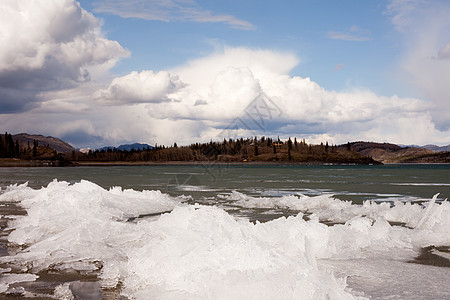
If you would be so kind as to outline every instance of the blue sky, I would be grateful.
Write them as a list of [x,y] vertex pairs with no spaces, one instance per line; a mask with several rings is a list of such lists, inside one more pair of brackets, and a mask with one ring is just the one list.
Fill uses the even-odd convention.
[[0,3],[0,128],[14,133],[25,132],[52,135],[66,140],[77,147],[97,147],[132,142],[168,144],[176,142],[180,145],[199,141],[222,140],[224,136],[245,137],[256,135],[305,138],[309,142],[345,143],[354,140],[362,140],[408,144],[450,144],[449,100],[450,62],[450,4],[447,0],[325,1],[255,1],[137,0],[35,0],[5,0]]
[[393,29],[386,7],[386,2],[380,1],[198,1],[196,6],[215,14],[226,14],[249,23],[251,28],[236,27],[232,24],[221,22],[213,23],[185,22],[176,20],[170,21],[149,20],[133,17],[124,18],[105,11],[109,1],[81,1],[82,6],[91,9],[104,23],[103,28],[108,38],[118,41],[131,51],[131,56],[118,64],[112,71],[122,75],[135,70],[165,70],[191,60],[211,53],[218,47],[228,46],[270,49],[293,52],[300,58],[300,62],[289,74],[309,77],[327,89],[340,90],[356,87],[365,87],[387,95],[394,93],[408,94],[408,91],[398,91],[391,83],[389,76],[389,69],[397,57],[400,45],[395,41],[398,36]]

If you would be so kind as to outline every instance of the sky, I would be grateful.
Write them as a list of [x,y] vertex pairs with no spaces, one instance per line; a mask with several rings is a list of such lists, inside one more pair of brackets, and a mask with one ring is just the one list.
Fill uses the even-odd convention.
[[224,0],[208,1],[186,0],[1,0],[0,5],[0,129],[14,134],[24,132],[58,137],[78,148],[92,148],[136,142],[163,145],[185,145],[195,142],[219,141],[230,138],[261,136],[304,139],[310,143],[326,142],[340,144],[355,141],[389,142],[407,145],[450,144],[450,20],[450,0],[346,0],[246,1]]

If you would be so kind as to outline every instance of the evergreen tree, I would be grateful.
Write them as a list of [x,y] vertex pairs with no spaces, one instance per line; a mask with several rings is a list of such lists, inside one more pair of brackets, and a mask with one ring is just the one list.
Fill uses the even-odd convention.
[[33,157],[36,157],[37,155],[38,142],[39,141],[35,140],[33,142]]
[[11,134],[9,134],[9,145],[10,149],[11,157],[15,157],[15,144]]
[[3,139],[1,135],[0,136],[0,157],[3,157],[4,155],[4,150]]
[[15,156],[18,157],[20,156],[20,148],[18,140],[16,140],[15,145]]
[[6,132],[5,135],[6,153],[6,157],[14,157],[15,151],[14,146],[14,142],[12,138],[12,135]]
[[8,132],[5,132],[4,137],[4,157],[9,157],[9,149]]
[[291,160],[291,156],[292,142],[290,137],[289,136],[288,143],[288,159]]
[[258,156],[259,155],[259,151],[258,146],[256,143],[254,146],[254,152],[255,156]]

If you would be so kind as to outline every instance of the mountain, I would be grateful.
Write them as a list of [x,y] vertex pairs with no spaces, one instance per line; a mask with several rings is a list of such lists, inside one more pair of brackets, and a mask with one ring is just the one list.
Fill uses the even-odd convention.
[[76,149],[66,142],[54,137],[49,136],[37,135],[33,135],[25,133],[21,133],[12,136],[14,141],[18,140],[22,147],[27,147],[29,143],[32,148],[35,140],[38,141],[38,146],[47,146],[47,145],[51,148],[55,150],[59,153],[71,153],[72,151],[76,151]]
[[124,144],[117,147],[109,146],[98,149],[100,151],[107,151],[108,149],[112,149],[111,150],[115,148],[121,151],[141,150],[144,150],[148,148],[153,150],[153,146],[147,144],[139,143],[134,143],[132,144]]
[[437,152],[444,151],[450,151],[450,145],[445,146],[429,145],[426,145],[424,146],[421,147],[427,149]]
[[127,144],[121,145],[116,149],[124,151],[139,150],[144,150],[148,148],[152,149],[153,147],[147,144],[139,143],[135,143],[131,144]]

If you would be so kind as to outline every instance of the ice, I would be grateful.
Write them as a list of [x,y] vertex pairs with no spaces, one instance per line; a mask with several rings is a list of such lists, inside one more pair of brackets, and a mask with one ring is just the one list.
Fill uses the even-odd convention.
[[178,186],[177,185],[177,189],[183,191],[196,192],[201,191],[203,192],[208,191],[212,192],[213,191],[217,191],[217,189],[215,189],[209,188],[205,186],[191,185],[184,183]]
[[[159,299],[270,299],[278,298],[285,299],[303,298],[308,299],[324,299],[328,296],[352,299],[344,290],[343,282],[338,283],[330,273],[320,271],[306,258],[304,243],[294,243],[295,247],[284,247],[298,238],[302,238],[302,235],[290,236],[283,237],[267,233],[278,229],[266,224],[254,225],[245,221],[237,221],[224,211],[214,207],[178,207],[170,214],[164,215],[156,222],[142,222],[138,225],[144,232],[150,232],[153,236],[146,244],[128,253],[128,269],[133,270],[134,276],[127,278],[124,283],[125,295],[131,295],[140,299],[155,297]],[[306,224],[301,217],[289,220],[294,225]],[[316,285],[316,288],[305,288],[311,284]]]
[[[284,208],[311,213],[316,216],[322,221],[345,222],[354,217],[361,216],[366,216],[374,221],[380,216],[389,221],[403,223],[407,226],[412,227],[422,226],[425,221],[429,222],[446,222],[450,227],[450,221],[442,215],[448,212],[449,201],[444,201],[442,206],[435,204],[438,194],[431,199],[422,199],[422,201],[429,201],[430,209],[424,210],[424,206],[408,202],[394,201],[394,206],[387,202],[377,203],[373,201],[366,201],[361,205],[354,205],[349,201],[344,201],[334,198],[332,194],[324,194],[317,196],[308,196],[300,194],[277,197],[252,197],[236,191],[234,191],[226,198],[236,205],[245,208]],[[433,217],[429,217],[430,214],[436,215]]]
[[[133,299],[362,299],[361,291],[348,289],[345,278],[352,274],[352,268],[340,273],[333,267],[342,262],[359,265],[360,261],[374,261],[403,263],[413,258],[421,248],[430,245],[450,245],[450,205],[448,201],[436,202],[437,195],[423,205],[399,202],[394,205],[367,201],[362,205],[354,205],[350,202],[338,200],[327,194],[310,197],[300,195],[255,198],[235,191],[226,198],[242,208],[287,208],[311,214],[307,222],[302,213],[288,218],[283,217],[264,223],[252,223],[245,219],[235,218],[219,207],[184,204],[185,197],[172,197],[157,191],[145,191],[123,190],[119,187],[106,190],[88,181],[71,184],[54,180],[46,187],[34,191],[26,185],[10,186],[0,197],[0,202],[15,202],[27,210],[27,214],[9,222],[11,231],[8,242],[24,247],[15,255],[0,258],[0,262],[9,264],[31,274],[12,274],[10,269],[4,269],[3,276],[32,275],[43,270],[76,270],[81,273],[97,273],[104,288],[121,288],[121,294]],[[129,223],[132,218],[167,211],[155,218],[138,218]],[[332,226],[323,225],[322,220],[341,222]],[[63,284],[57,292],[71,296]],[[406,226],[393,226],[389,222],[401,222]],[[374,290],[366,290],[366,297]]]
[[10,297],[16,297],[25,296],[26,292],[24,288],[20,286],[18,287],[14,287],[7,290],[5,294]]
[[103,253],[100,258],[114,257],[122,255],[120,247],[111,248],[110,241],[125,239],[127,233],[132,231],[133,225],[123,221],[132,216],[169,210],[180,203],[175,199],[156,191],[137,192],[130,190],[123,191],[119,188],[113,188],[109,192],[92,183],[85,181],[71,185],[66,182],[53,181],[45,188],[34,190],[23,185],[0,196],[0,201],[7,201],[16,200],[19,194],[22,198],[20,205],[27,209],[28,216],[19,217],[8,225],[15,230],[7,237],[10,243],[28,246],[26,250],[13,257],[8,257],[29,270],[36,272],[51,267],[59,269],[69,268],[86,271],[99,268],[95,263],[99,258],[98,254]]
[[56,299],[65,300],[71,300],[75,299],[75,298],[71,290],[70,289],[70,284],[68,283],[57,285],[54,291],[54,296]]
[[406,299],[410,300],[437,299],[443,300],[450,299],[449,270],[448,268],[430,266],[380,258],[372,259],[336,260],[320,260],[319,264],[321,268],[330,269],[338,276],[348,276],[347,279],[348,284],[357,290],[364,290],[366,296],[370,295],[372,299],[390,299],[401,300]]
[[32,281],[35,281],[38,277],[37,275],[31,274],[2,274],[0,277],[0,293],[3,293],[8,291],[9,285],[16,283]]
[[[158,191],[149,191],[137,192],[133,190],[123,190],[119,186],[108,191],[92,183],[85,181],[71,185],[66,182],[53,181],[48,187],[37,190],[21,186],[0,196],[0,201],[23,199],[19,204],[27,210],[27,216],[20,217],[10,226],[16,229],[8,237],[10,242],[21,245],[33,245],[48,238],[53,240],[76,237],[80,234],[87,235],[96,235],[103,230],[107,231],[112,222],[122,221],[144,214],[166,211],[170,210],[180,202]],[[114,225],[127,227],[127,224]]]

